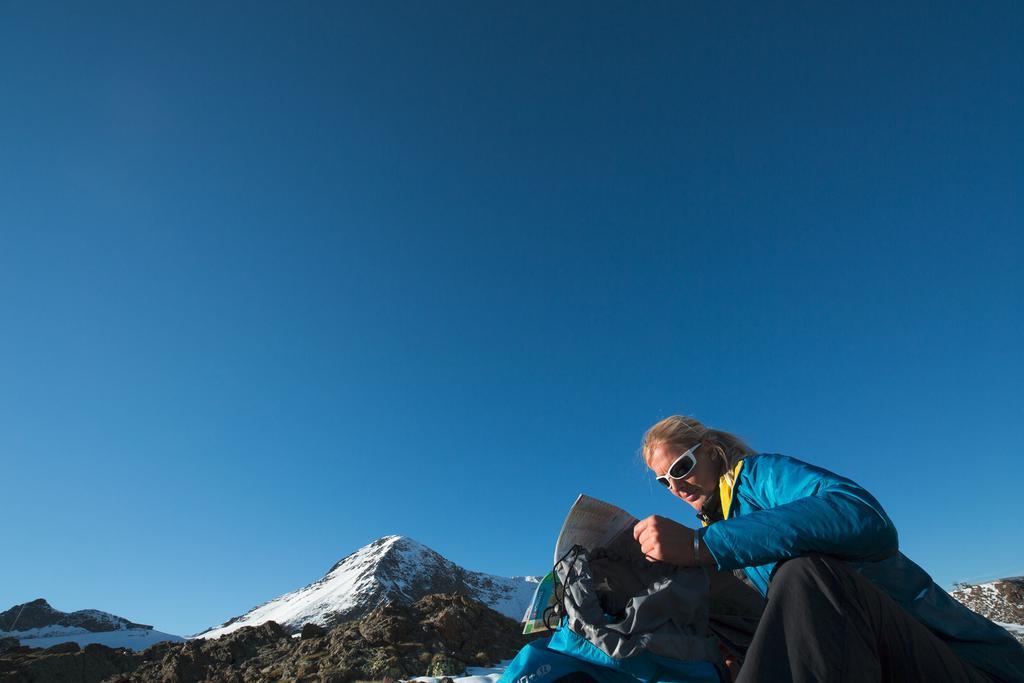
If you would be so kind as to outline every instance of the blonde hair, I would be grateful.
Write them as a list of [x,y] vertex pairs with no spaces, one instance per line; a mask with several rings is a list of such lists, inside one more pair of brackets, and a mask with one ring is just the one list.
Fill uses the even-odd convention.
[[645,464],[649,463],[654,450],[660,444],[666,444],[684,450],[688,449],[701,442],[712,445],[722,462],[724,472],[731,471],[738,461],[756,453],[742,438],[728,432],[709,428],[693,417],[674,415],[660,421],[648,429],[643,438],[640,451]]

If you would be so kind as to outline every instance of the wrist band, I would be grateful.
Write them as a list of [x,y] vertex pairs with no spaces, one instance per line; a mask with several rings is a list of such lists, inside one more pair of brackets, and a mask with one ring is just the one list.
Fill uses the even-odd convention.
[[700,566],[700,554],[699,550],[700,544],[700,537],[696,529],[693,534],[693,550],[694,566]]

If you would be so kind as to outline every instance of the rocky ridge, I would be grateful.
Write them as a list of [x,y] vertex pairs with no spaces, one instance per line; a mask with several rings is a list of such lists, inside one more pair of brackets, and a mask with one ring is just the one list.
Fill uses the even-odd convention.
[[79,628],[92,632],[103,632],[132,629],[153,629],[150,625],[138,624],[118,616],[97,610],[89,609],[67,613],[53,608],[43,597],[14,607],[4,612],[0,612],[0,632],[9,633],[44,628],[50,626],[60,626],[72,628]]
[[473,599],[457,594],[428,595],[412,604],[391,604],[380,606],[363,617],[328,629],[308,623],[296,637],[274,622],[241,628],[216,640],[197,639],[184,643],[161,642],[140,653],[91,644],[80,651],[72,642],[44,650],[0,643],[0,683],[152,683],[168,681],[240,683],[287,680],[308,683],[348,683],[357,680],[405,679],[422,675],[456,675],[470,666],[487,666],[512,657],[526,642],[518,623]]

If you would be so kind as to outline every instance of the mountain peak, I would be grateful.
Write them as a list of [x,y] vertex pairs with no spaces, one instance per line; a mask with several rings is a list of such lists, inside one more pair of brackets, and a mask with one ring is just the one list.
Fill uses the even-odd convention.
[[294,633],[308,622],[327,627],[362,616],[378,606],[388,603],[410,604],[430,593],[457,593],[472,597],[517,620],[522,616],[532,596],[537,580],[528,577],[510,578],[489,575],[464,569],[428,547],[407,536],[387,535],[363,546],[335,563],[323,577],[304,587],[258,606],[246,613],[196,635],[205,638],[218,637],[242,627],[255,625],[272,620]]

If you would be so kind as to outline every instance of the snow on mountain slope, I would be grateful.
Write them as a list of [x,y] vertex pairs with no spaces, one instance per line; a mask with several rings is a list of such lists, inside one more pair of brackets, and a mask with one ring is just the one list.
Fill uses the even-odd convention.
[[45,648],[59,643],[73,641],[82,646],[93,643],[98,643],[113,647],[124,647],[139,651],[161,641],[185,641],[182,637],[157,631],[150,626],[136,623],[115,615],[97,610],[88,609],[67,613],[55,609],[42,598],[15,606],[0,614],[0,637],[13,637],[18,639],[22,645]]
[[74,642],[83,647],[89,644],[97,643],[114,648],[125,648],[141,651],[156,643],[164,641],[185,642],[183,637],[165,633],[151,629],[123,629],[112,631],[93,632],[79,627],[56,627],[52,626],[23,631],[5,632],[0,630],[0,637],[11,636],[17,638],[21,645],[37,648],[47,648],[63,642]]
[[1020,641],[1024,644],[1024,577],[1010,577],[980,584],[958,584],[951,593],[952,596],[974,611],[1006,628]]
[[289,631],[298,631],[307,622],[326,627],[358,617],[387,602],[411,603],[430,593],[461,593],[477,599],[499,612],[517,620],[521,619],[529,604],[539,579],[535,577],[501,577],[466,570],[427,547],[407,537],[387,536],[365,546],[336,563],[324,577],[300,589],[260,605],[246,613],[196,635],[200,638],[215,638],[238,629],[273,620]]

